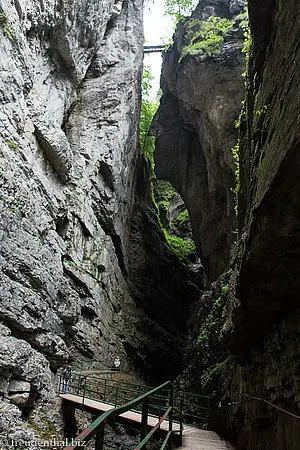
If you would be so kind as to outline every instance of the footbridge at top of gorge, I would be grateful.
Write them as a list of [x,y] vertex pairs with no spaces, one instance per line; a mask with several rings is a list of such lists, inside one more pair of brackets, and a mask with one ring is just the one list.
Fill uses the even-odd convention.
[[158,45],[144,45],[144,54],[151,53],[161,53],[165,51],[167,47],[167,45],[160,44]]
[[95,438],[95,450],[103,450],[105,440],[105,424],[112,420],[116,420],[131,426],[136,425],[140,430],[140,441],[135,445],[134,450],[145,449],[148,443],[154,434],[163,440],[159,450],[175,448],[190,450],[217,450],[234,449],[231,445],[213,432],[201,429],[201,425],[207,422],[210,406],[210,400],[208,396],[200,395],[174,390],[172,382],[168,381],[154,388],[146,385],[123,381],[119,372],[111,371],[110,377],[103,377],[103,372],[99,371],[89,375],[78,372],[73,374],[71,382],[67,383],[61,376],[59,387],[59,396],[64,404],[87,411],[98,417],[76,437],[73,438],[72,443],[64,450],[73,450],[84,447],[91,439]]

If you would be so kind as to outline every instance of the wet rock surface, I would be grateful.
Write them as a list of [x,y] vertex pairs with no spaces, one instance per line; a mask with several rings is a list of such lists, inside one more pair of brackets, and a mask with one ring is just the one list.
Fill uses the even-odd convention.
[[[298,449],[299,443],[299,418],[300,414],[298,366],[299,362],[299,200],[299,44],[298,3],[275,0],[262,2],[248,1],[252,40],[245,106],[241,114],[240,181],[238,204],[238,242],[234,249],[233,271],[222,317],[224,322],[219,334],[216,351],[211,356],[212,342],[208,340],[208,348],[199,354],[199,346],[207,337],[200,334],[203,323],[211,315],[211,308],[206,311],[208,293],[204,293],[199,309],[195,308],[196,317],[191,317],[192,340],[199,342],[190,346],[193,350],[188,370],[184,372],[179,380],[184,387],[197,390],[207,364],[211,366],[207,388],[214,392],[212,426],[226,436],[235,440],[241,450],[271,449],[282,450]],[[233,93],[225,82],[219,92],[218,81],[223,78],[222,67],[236,79],[240,65],[236,64],[234,45],[230,42],[227,62],[220,63],[221,54],[215,58],[197,59],[197,55],[187,55],[178,63],[184,43],[184,24],[178,28],[173,46],[165,56],[163,79],[164,96],[153,129],[158,138],[156,159],[158,176],[170,180],[185,200],[192,218],[194,235],[211,279],[215,279],[229,262],[229,251],[232,241],[225,239],[220,247],[222,255],[211,272],[209,268],[219,250],[215,247],[221,232],[234,230],[234,221],[224,213],[231,201],[224,193],[230,185],[230,159],[225,158],[225,153],[212,153],[214,159],[209,159],[209,150],[220,136],[224,149],[233,137],[228,131],[234,120],[232,98],[226,102],[224,120],[214,101],[214,94],[222,97],[228,92]],[[224,1],[200,1],[195,13],[207,19],[212,14],[228,17],[240,7],[239,2]],[[214,243],[204,226],[207,217],[215,239]],[[214,204],[223,215],[215,220]],[[205,216],[196,215],[197,202]],[[193,189],[195,180],[202,180],[198,186]],[[222,350],[222,359],[213,359]],[[216,189],[213,197],[210,182]],[[202,78],[196,78],[199,69]],[[204,67],[210,77],[205,77]],[[199,192],[207,194],[203,199]]]
[[[240,363],[236,368],[239,374],[229,391],[229,422],[239,437],[240,447],[249,450],[258,448],[290,450],[299,447],[299,421],[281,409],[300,416],[298,367],[299,359],[299,251],[299,181],[298,177],[300,136],[298,124],[299,120],[299,53],[298,38],[300,23],[292,18],[299,7],[298,2],[285,3],[278,0],[265,2],[263,8],[258,1],[249,1],[249,13],[253,39],[253,49],[249,67],[249,78],[245,109],[241,127],[240,172],[239,213],[239,243],[236,262],[235,295],[229,301],[227,313],[228,320],[224,330],[227,345]],[[238,423],[234,419],[240,415],[244,419]]]

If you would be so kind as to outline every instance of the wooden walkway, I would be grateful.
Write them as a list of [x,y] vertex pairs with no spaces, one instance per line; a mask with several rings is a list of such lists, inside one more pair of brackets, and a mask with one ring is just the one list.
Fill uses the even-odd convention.
[[[102,412],[105,412],[115,407],[114,405],[110,404],[104,403],[86,398],[84,400],[84,407]],[[141,423],[141,413],[133,411],[129,411],[119,415],[119,417],[138,423]],[[82,397],[71,394],[60,394],[59,397],[63,399],[67,400],[78,405],[78,407],[82,406]],[[150,415],[148,417],[148,426],[152,427],[156,425],[158,421],[158,417]],[[165,431],[169,431],[169,423],[167,420],[162,423],[160,428]],[[179,422],[178,424],[175,422],[173,427],[175,431],[180,431]],[[190,430],[195,429],[192,427],[188,427]]]
[[[187,450],[234,450],[233,446],[225,441],[217,434],[213,432],[205,430],[202,430],[190,425],[184,425],[183,436],[183,445],[178,449]],[[84,407],[101,412],[105,412],[115,407],[113,405],[86,398],[84,400]],[[71,402],[79,407],[83,406],[82,397],[72,394],[67,393],[65,394],[59,394],[59,397],[63,399]],[[123,418],[137,423],[141,423],[141,413],[133,411],[129,411],[119,415]],[[149,415],[148,418],[148,426],[153,427],[158,422],[158,417]],[[162,423],[160,429],[167,431],[169,430],[169,423],[167,420]],[[179,431],[180,429],[179,423],[174,422],[173,427],[174,431]]]
[[234,447],[229,443],[225,441],[216,433],[210,431],[198,429],[197,428],[191,429],[187,429],[184,425],[183,440],[183,445],[178,449],[185,450],[234,450]]

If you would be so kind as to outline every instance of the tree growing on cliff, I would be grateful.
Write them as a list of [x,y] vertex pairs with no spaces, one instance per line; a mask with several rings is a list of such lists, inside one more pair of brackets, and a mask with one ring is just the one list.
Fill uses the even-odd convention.
[[152,101],[150,97],[151,83],[153,79],[149,67],[145,66],[144,68],[142,84],[142,102],[141,106],[140,129],[140,140],[141,150],[144,155],[151,163],[153,166],[154,160],[154,155],[155,141],[154,137],[149,135],[149,131],[152,123],[153,118],[158,106],[158,102]]
[[188,16],[192,13],[198,2],[197,0],[165,0],[165,14],[174,17],[176,22],[177,22],[183,18]]

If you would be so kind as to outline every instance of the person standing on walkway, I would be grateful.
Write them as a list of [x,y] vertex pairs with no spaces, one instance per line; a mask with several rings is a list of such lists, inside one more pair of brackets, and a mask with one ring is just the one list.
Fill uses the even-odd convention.
[[65,393],[69,391],[70,389],[71,380],[72,372],[71,366],[67,366],[64,371],[62,377],[62,391]]
[[114,371],[120,371],[120,359],[118,355],[114,360]]

